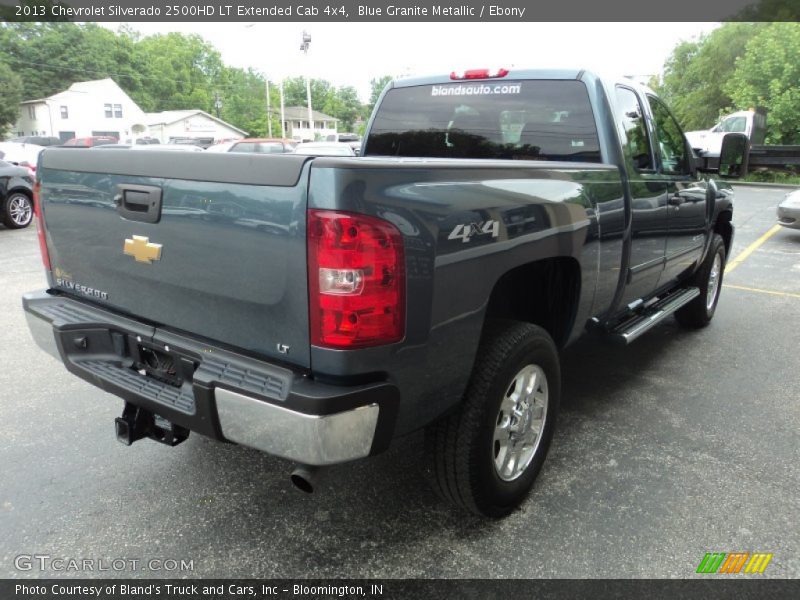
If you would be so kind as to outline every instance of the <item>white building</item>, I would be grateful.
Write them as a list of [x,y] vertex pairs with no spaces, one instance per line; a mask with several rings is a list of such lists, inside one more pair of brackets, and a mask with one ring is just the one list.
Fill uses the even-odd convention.
[[176,110],[156,113],[146,113],[145,121],[149,128],[150,136],[158,139],[162,143],[168,143],[171,138],[211,138],[217,141],[221,140],[240,139],[247,136],[246,132],[201,110]]
[[104,135],[113,136],[124,142],[145,135],[147,131],[144,113],[138,106],[111,78],[99,80],[73,83],[67,90],[42,99],[30,100],[22,102],[20,116],[13,130],[16,135],[21,136],[33,135],[58,137],[65,141],[71,138]]
[[300,141],[317,140],[325,140],[328,135],[332,135],[337,133],[337,129],[338,119],[317,111],[312,111],[312,124],[308,123],[308,111],[307,107],[286,107],[284,110],[284,119],[283,130],[285,133],[285,137]]

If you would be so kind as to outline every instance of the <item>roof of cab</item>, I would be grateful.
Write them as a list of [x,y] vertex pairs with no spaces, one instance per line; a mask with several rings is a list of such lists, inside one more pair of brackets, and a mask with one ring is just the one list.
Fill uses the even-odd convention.
[[513,68],[508,70],[508,74],[501,78],[458,80],[451,79],[450,74],[442,74],[426,76],[399,78],[390,83],[392,87],[407,87],[460,82],[465,83],[474,83],[492,81],[531,79],[565,80],[574,79],[586,81],[600,81],[610,88],[617,84],[639,89],[643,93],[655,94],[650,88],[630,77],[622,75],[596,72],[585,69],[577,68],[543,69],[531,69]]
[[[508,74],[501,78],[458,80],[456,81],[475,83],[479,81],[491,81],[497,79],[509,80],[516,79],[579,79],[586,71],[582,69],[509,69]],[[449,73],[435,75],[414,77],[400,78],[393,81],[394,87],[406,87],[446,83],[450,83],[454,82]]]

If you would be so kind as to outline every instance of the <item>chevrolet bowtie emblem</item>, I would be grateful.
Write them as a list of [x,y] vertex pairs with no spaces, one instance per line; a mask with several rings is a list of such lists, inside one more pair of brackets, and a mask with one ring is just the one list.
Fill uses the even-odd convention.
[[162,244],[149,243],[149,237],[133,235],[131,239],[125,239],[124,246],[124,254],[134,257],[137,262],[150,264],[154,261],[160,260]]

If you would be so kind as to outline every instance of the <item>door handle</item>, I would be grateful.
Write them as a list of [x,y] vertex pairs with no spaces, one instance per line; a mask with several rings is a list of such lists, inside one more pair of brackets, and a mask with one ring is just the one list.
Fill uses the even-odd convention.
[[668,203],[671,207],[672,206],[678,207],[685,202],[685,199],[681,196],[677,194],[673,195],[668,198]]
[[119,184],[114,199],[118,213],[125,219],[149,223],[156,223],[160,220],[162,204],[162,188],[155,186],[149,186],[130,184]]

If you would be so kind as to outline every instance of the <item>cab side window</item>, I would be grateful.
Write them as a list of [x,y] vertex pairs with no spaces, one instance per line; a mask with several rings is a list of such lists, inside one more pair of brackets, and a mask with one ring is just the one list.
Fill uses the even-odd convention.
[[662,170],[665,174],[676,175],[686,174],[688,165],[686,145],[681,129],[664,104],[654,97],[648,95],[648,100],[655,122],[655,126],[662,166]]
[[631,89],[623,87],[616,87],[616,93],[617,121],[623,149],[627,160],[633,165],[636,170],[645,171],[655,169],[642,108],[636,95]]

